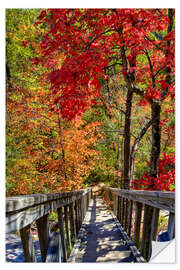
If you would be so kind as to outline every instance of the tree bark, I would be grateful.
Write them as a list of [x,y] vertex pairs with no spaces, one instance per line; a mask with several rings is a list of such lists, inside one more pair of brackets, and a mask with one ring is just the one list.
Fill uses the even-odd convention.
[[146,124],[142,129],[138,136],[135,140],[133,145],[131,149],[130,160],[130,184],[133,179],[134,165],[134,163],[135,157],[138,146],[138,145],[140,141],[146,133],[149,128],[152,124],[152,118],[150,121],[146,123]]
[[128,89],[127,93],[126,104],[125,124],[124,131],[124,151],[123,170],[123,187],[124,189],[128,189],[129,188],[130,180],[129,174],[130,168],[130,145],[131,137],[130,133],[131,119],[131,113],[132,107],[133,93],[132,91]]
[[[152,146],[151,150],[150,167],[150,176],[156,178],[158,175],[158,161],[160,153],[161,141],[160,122],[160,116],[161,108],[160,104],[154,102],[151,106],[152,114],[152,120],[153,118],[152,125]],[[152,187],[154,184],[153,179],[152,181]]]

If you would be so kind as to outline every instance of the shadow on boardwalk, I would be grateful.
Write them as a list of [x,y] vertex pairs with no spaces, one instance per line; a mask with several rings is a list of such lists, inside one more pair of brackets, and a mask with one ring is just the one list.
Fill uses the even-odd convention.
[[84,221],[85,225],[85,237],[81,240],[81,244],[77,256],[76,262],[117,262],[115,263],[122,262],[134,262],[133,258],[131,255],[131,251],[126,247],[125,243],[122,239],[119,231],[110,212],[106,210],[106,206],[103,204],[102,199],[98,198],[94,198],[89,207],[86,217]]

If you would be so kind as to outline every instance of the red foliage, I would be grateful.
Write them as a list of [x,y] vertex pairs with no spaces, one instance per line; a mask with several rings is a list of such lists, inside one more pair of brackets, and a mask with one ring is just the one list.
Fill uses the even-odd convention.
[[[53,70],[47,75],[52,85],[52,92],[58,99],[63,117],[70,119],[81,113],[92,104],[94,99],[100,95],[100,79],[103,78],[107,79],[106,69],[109,63],[114,59],[120,59],[120,47],[125,46],[130,53],[127,56],[128,66],[122,66],[122,73],[125,77],[132,76],[133,80],[142,84],[147,83],[147,77],[149,80],[144,98],[153,99],[161,99],[161,93],[165,88],[169,87],[163,78],[156,78],[157,89],[153,89],[151,83],[151,76],[148,63],[142,63],[136,66],[137,57],[144,54],[144,50],[151,51],[151,60],[154,74],[167,65],[173,69],[174,65],[174,30],[165,36],[165,40],[153,38],[153,41],[146,38],[151,33],[167,29],[169,21],[167,9],[66,9],[49,9],[42,12],[38,20],[37,24],[45,22],[48,26],[48,31],[44,34],[43,39],[40,45],[42,56],[38,60],[34,59],[35,63],[38,62]],[[57,56],[63,54],[63,60],[60,66],[58,66]],[[168,60],[165,54],[161,51],[168,51]],[[169,49],[167,47],[167,41],[171,40]]]
[[175,156],[172,154],[164,155],[166,154],[162,153],[162,157],[159,161],[158,164],[159,172],[159,176],[156,178],[150,177],[147,172],[140,178],[142,179],[136,179],[132,181],[132,186],[130,187],[136,190],[158,190],[169,191],[173,191],[176,189],[174,188],[175,182]]

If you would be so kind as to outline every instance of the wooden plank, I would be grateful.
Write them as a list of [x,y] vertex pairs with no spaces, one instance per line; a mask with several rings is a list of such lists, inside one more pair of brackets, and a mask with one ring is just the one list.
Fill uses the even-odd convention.
[[30,225],[29,225],[25,227],[20,230],[20,234],[23,248],[25,260],[25,262],[36,262],[35,250],[32,237],[30,231]]
[[125,226],[125,231],[127,231],[128,223],[128,212],[129,204],[129,200],[127,199],[125,199],[125,224],[124,228]]
[[79,218],[78,213],[79,215],[78,210],[78,203],[79,202],[75,201],[75,216],[76,220],[75,225],[76,223],[76,236],[78,234],[79,228]]
[[79,229],[80,229],[82,222],[82,214],[81,203],[81,199],[78,200],[78,204],[79,218]]
[[144,208],[144,217],[143,228],[142,243],[141,248],[141,252],[146,261],[149,261],[150,257],[151,257],[152,245],[153,230],[152,226],[153,212],[153,207],[149,206],[150,205],[145,205]]
[[120,217],[120,198],[121,197],[117,196],[117,218],[119,221]]
[[151,206],[157,208],[166,210],[170,212],[175,213],[175,194],[174,192],[170,192],[152,191],[146,191],[140,190],[142,191],[128,190],[122,190],[113,188],[109,188],[111,192],[124,198],[143,203]]
[[129,203],[128,216],[128,236],[131,237],[131,233],[132,219],[132,212],[133,202],[131,199]]
[[49,243],[49,245],[47,253],[46,262],[51,262],[49,263],[56,262],[61,262],[62,258],[62,254],[61,239],[60,234],[54,231],[51,236]]
[[[87,188],[89,189],[84,189],[77,191],[70,192],[66,192],[47,194],[40,194],[24,195],[12,197],[8,197],[6,200],[6,213],[7,213],[14,211],[18,211],[27,208],[36,206],[40,204],[45,204],[43,203],[49,202],[55,200],[60,200],[68,197],[71,202],[76,200],[79,196],[79,198],[84,195],[90,192],[91,192],[91,188]],[[73,200],[70,199],[73,198]]]
[[136,247],[133,242],[128,236],[126,232],[123,228],[121,224],[119,222],[115,215],[114,215],[112,211],[111,213],[115,222],[117,226],[120,231],[121,235],[123,239],[124,240],[126,241],[126,245],[131,251],[136,261],[140,263],[145,262],[144,259],[141,254]]
[[157,236],[158,226],[159,217],[160,209],[156,208],[154,208],[153,211],[153,222],[152,220],[153,233],[152,240],[155,241],[156,241]]
[[48,214],[53,211],[62,206],[67,205],[74,201],[78,199],[82,196],[82,193],[77,193],[76,195],[72,195],[72,197],[64,197],[60,199],[48,201],[38,205],[24,209],[19,211],[15,211],[6,213],[6,233],[17,231],[22,228],[30,224],[43,216]]
[[67,244],[69,248],[70,250],[72,246],[71,245],[71,238],[70,233],[69,218],[69,213],[68,209],[70,207],[66,205],[65,207],[64,205],[64,210],[65,224],[66,234]]
[[62,211],[62,207],[61,207],[57,209],[58,215],[58,225],[60,230],[61,240],[62,249],[63,255],[63,260],[61,261],[66,262],[67,260],[67,254],[66,243],[65,239],[64,226],[63,215]]
[[168,223],[168,231],[170,239],[172,240],[174,235],[175,225],[175,215],[172,213],[170,213]]
[[73,202],[69,205],[70,217],[70,223],[71,237],[77,238],[76,237],[76,231],[75,216],[75,211],[74,206],[75,208],[75,203]]
[[125,214],[124,216],[125,212],[125,198],[122,198],[121,212],[121,223],[123,228],[125,224]]
[[116,208],[116,203],[117,205],[116,199],[116,195],[114,194],[112,194],[113,202],[113,211],[115,215],[117,215]]
[[118,196],[119,198],[119,221],[121,225],[122,221],[122,215],[121,210],[122,210],[121,206],[122,208],[122,197]]
[[134,237],[133,239],[135,244],[137,248],[139,248],[140,234],[141,219],[142,213],[142,203],[136,202],[135,205],[135,216],[134,231]]
[[46,260],[46,257],[48,248],[49,236],[48,219],[48,215],[46,215],[42,217],[36,221],[37,228],[38,230],[38,234],[40,246],[42,261],[43,262],[47,261]]

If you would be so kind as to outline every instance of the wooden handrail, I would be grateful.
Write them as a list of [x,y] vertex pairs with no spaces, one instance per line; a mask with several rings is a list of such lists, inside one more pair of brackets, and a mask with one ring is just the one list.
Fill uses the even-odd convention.
[[[110,201],[113,208],[113,211],[119,221],[121,225],[127,232],[129,239],[129,241],[133,240],[134,245],[138,248],[146,261],[149,261],[151,254],[152,240],[156,241],[156,238],[158,227],[159,214],[160,210],[165,210],[169,212],[169,216],[168,227],[169,238],[172,239],[174,235],[175,225],[175,193],[173,192],[154,191],[136,190],[126,190],[114,188],[103,187],[104,192],[104,196],[109,198],[109,202]],[[132,217],[134,217],[134,224],[132,224]],[[142,237],[140,240],[141,229],[142,231]],[[143,228],[140,227],[143,223]],[[133,236],[132,233],[132,228],[133,230]],[[134,252],[137,253],[137,251]]]
[[149,205],[157,208],[162,209],[175,213],[175,193],[173,192],[154,191],[136,190],[129,190],[113,188],[109,188],[112,193],[114,194],[122,197],[128,199]]
[[[48,194],[36,194],[12,197],[6,198],[6,233],[20,231],[21,238],[26,262],[35,262],[36,260],[35,252],[32,238],[30,230],[31,224],[36,221],[40,245],[42,260],[43,262],[48,261],[48,262],[67,261],[68,246],[70,250],[72,238],[75,238],[80,228],[90,201],[92,191],[90,189],[84,189],[77,191]],[[52,212],[57,210],[58,220],[56,228],[58,228],[60,233],[50,232],[48,219],[48,215]],[[51,250],[53,250],[52,255]]]

